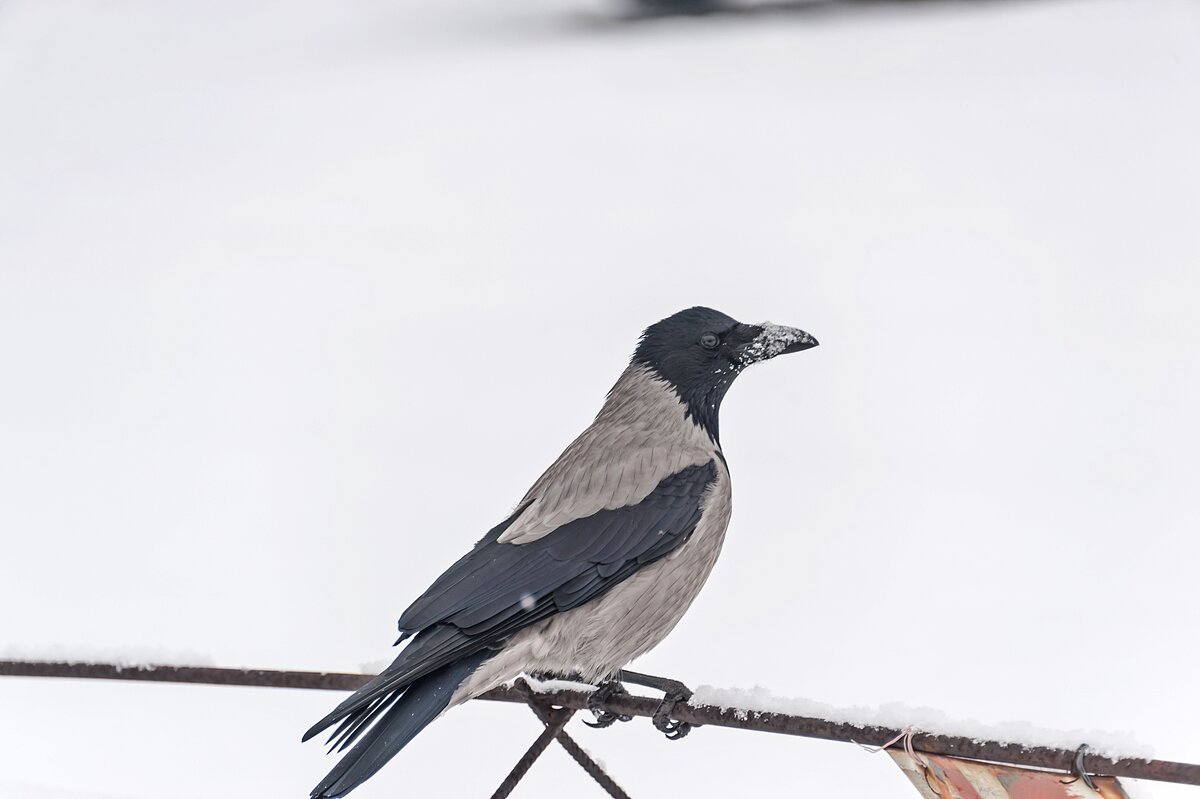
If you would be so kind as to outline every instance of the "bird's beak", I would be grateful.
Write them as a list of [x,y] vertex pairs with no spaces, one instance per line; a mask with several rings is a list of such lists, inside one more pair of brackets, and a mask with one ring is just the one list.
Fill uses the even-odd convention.
[[818,340],[803,330],[765,322],[754,326],[762,330],[742,348],[740,360],[743,367],[784,354],[798,352],[818,346]]

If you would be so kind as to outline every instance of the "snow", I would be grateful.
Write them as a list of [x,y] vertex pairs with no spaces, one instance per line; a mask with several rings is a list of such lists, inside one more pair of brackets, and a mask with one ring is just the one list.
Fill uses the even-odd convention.
[[382,658],[368,661],[364,661],[358,664],[358,672],[362,674],[373,675],[377,675],[393,663],[395,658]]
[[527,682],[534,693],[551,693],[559,691],[577,691],[588,692],[595,690],[595,686],[589,684],[559,679],[551,679],[543,680],[531,677],[525,676]]
[[128,794],[93,789],[75,790],[64,789],[43,783],[21,780],[13,781],[0,777],[0,795],[10,799],[128,799]]
[[744,358],[747,363],[751,363],[776,357],[788,346],[800,340],[806,335],[802,331],[768,322],[757,323],[764,329],[745,350]]
[[[901,730],[910,726],[920,731],[967,737],[974,739],[1073,749],[1086,742],[1094,752],[1112,757],[1153,758],[1153,750],[1126,733],[1074,730],[1059,731],[1042,728],[1023,722],[989,723],[953,718],[933,708],[908,706],[902,703],[890,703],[874,707],[838,707],[812,699],[780,696],[759,685],[752,689],[726,688],[702,685],[694,693],[690,704],[736,710],[737,718],[744,720],[759,712],[781,713],[861,726],[878,726]],[[62,647],[36,650],[9,647],[0,649],[0,660],[114,664],[128,668],[142,668],[160,665],[195,666],[215,666],[211,659],[185,651],[168,651],[153,647],[107,649]],[[535,693],[595,690],[590,684],[560,679],[544,680],[526,676],[525,680]],[[376,674],[391,663],[389,659],[360,664],[361,674]]]
[[1154,750],[1136,739],[1132,733],[1090,730],[1054,730],[1019,721],[985,723],[974,720],[954,718],[939,710],[896,702],[873,707],[861,706],[839,707],[815,700],[797,697],[780,696],[761,686],[750,689],[722,688],[702,684],[694,693],[691,704],[738,710],[737,717],[744,720],[755,713],[766,712],[800,716],[859,726],[877,726],[899,730],[912,727],[919,731],[997,742],[1074,749],[1086,742],[1094,753],[1115,758],[1154,758]]
[[210,657],[185,649],[171,649],[155,646],[128,646],[114,647],[56,644],[36,647],[0,646],[0,660],[56,662],[55,663],[87,663],[110,664],[125,668],[133,668],[157,666],[193,666],[210,667],[216,665]]
[[[757,713],[777,713],[861,726],[876,726],[899,730],[911,727],[918,731],[964,737],[976,740],[1070,749],[1074,750],[1082,743],[1087,743],[1092,752],[1112,758],[1154,758],[1154,749],[1136,738],[1131,732],[1074,729],[1058,730],[1036,726],[1024,721],[988,722],[953,717],[937,709],[894,702],[871,707],[865,706],[839,707],[813,699],[777,695],[761,685],[748,689],[700,685],[694,692],[689,704],[733,710],[738,719],[747,720]],[[539,680],[526,677],[531,689],[537,693],[552,693],[558,691],[592,691],[594,686],[567,680]]]

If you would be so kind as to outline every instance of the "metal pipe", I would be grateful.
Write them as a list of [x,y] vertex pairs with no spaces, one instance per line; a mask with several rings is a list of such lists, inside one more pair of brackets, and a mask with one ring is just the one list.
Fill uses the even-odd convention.
[[[371,675],[338,673],[231,669],[177,666],[123,667],[111,664],[65,663],[0,660],[0,676],[61,677],[176,682],[355,691],[370,679]],[[678,704],[672,717],[697,725],[710,725],[880,746],[902,732],[891,728],[856,725],[778,713]],[[1072,772],[1077,750],[1026,746],[1019,744],[917,732],[911,739],[916,750],[951,756]],[[1087,772],[1200,786],[1200,764],[1128,758],[1116,760],[1091,754],[1086,759]],[[618,694],[604,703],[604,709],[621,714],[651,717],[659,705],[658,699]],[[587,692],[562,690],[538,694],[537,699],[569,710],[587,710]],[[512,688],[501,687],[479,697],[484,700],[526,703],[528,698]]]

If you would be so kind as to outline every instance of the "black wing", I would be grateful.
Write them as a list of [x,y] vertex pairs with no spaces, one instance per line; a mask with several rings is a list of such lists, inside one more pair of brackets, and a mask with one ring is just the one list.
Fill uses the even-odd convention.
[[508,636],[531,624],[580,605],[606,592],[642,567],[661,558],[687,540],[700,520],[702,495],[717,478],[716,463],[687,467],[663,480],[638,504],[600,512],[569,522],[541,538],[522,544],[501,543],[497,540],[524,509],[520,509],[476,544],[474,549],[452,566],[403,614],[398,624],[403,635],[417,634],[392,665],[307,732],[305,739],[436,669],[484,649],[500,647]]

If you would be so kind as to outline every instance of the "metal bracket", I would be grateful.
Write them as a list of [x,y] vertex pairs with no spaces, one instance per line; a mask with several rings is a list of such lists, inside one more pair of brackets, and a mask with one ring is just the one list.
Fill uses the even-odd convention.
[[1071,784],[1081,779],[1090,790],[1098,791],[1087,770],[1084,763],[1085,756],[1089,748],[1086,743],[1080,745],[1075,754],[1072,769],[1073,778],[1068,780],[1059,780],[1063,784]]

